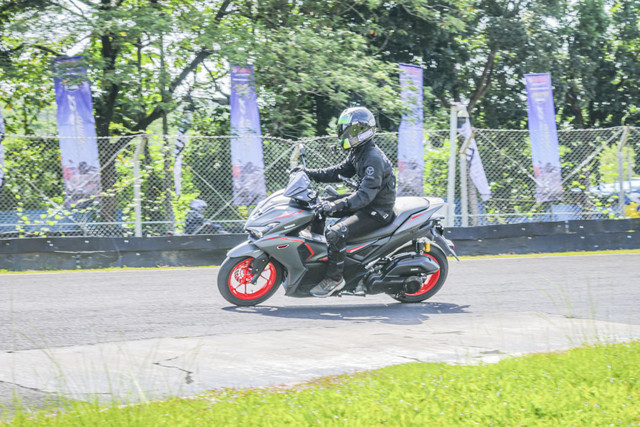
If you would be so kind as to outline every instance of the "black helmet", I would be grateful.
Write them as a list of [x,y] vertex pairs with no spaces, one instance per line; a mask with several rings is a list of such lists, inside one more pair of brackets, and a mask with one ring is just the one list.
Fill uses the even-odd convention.
[[342,146],[345,150],[359,146],[372,139],[375,134],[376,128],[376,122],[374,116],[367,108],[361,107],[353,107],[343,111],[338,121],[338,137]]

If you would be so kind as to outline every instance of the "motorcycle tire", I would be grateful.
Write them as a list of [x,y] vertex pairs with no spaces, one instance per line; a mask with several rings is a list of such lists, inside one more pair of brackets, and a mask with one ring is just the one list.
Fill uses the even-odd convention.
[[252,285],[250,282],[253,277],[250,271],[251,261],[255,258],[249,257],[226,258],[221,266],[218,275],[218,289],[224,299],[233,304],[239,306],[251,306],[256,305],[265,301],[273,295],[281,285],[283,276],[281,266],[276,262],[269,262],[261,274],[256,283]]
[[403,303],[417,303],[427,300],[435,295],[442,287],[446,280],[448,272],[448,261],[446,256],[442,250],[434,245],[431,245],[431,249],[428,253],[424,253],[424,255],[429,257],[436,262],[440,266],[440,270],[437,272],[428,276],[424,281],[422,286],[416,293],[392,295],[393,298]]

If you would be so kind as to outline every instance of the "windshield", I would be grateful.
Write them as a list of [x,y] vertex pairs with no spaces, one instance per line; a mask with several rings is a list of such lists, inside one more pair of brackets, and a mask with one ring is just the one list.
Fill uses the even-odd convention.
[[304,171],[299,171],[291,175],[289,182],[285,190],[284,195],[300,201],[307,202],[311,201],[315,197],[315,193],[312,188],[310,179]]

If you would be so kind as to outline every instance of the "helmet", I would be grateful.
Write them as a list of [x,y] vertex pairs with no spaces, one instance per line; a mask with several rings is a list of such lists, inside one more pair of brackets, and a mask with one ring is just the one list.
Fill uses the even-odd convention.
[[338,121],[338,137],[342,146],[345,150],[359,146],[372,139],[375,134],[376,128],[376,122],[374,116],[367,108],[361,107],[353,107],[343,111]]
[[206,201],[199,199],[193,199],[190,204],[190,208],[196,210],[196,211],[200,211],[204,209],[207,205]]

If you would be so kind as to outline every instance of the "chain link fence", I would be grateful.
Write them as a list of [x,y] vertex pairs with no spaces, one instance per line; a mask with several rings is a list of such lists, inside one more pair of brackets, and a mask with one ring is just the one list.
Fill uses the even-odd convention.
[[[562,192],[556,201],[539,201],[536,197],[536,181],[534,175],[528,131],[477,130],[475,136],[479,152],[492,192],[491,198],[485,202],[477,199],[473,185],[469,184],[469,225],[573,220],[578,219],[604,219],[637,216],[637,197],[640,193],[640,169],[635,160],[640,152],[640,128],[620,128],[584,130],[558,130],[558,138],[561,168]],[[456,224],[464,222],[458,214]],[[459,177],[455,188],[460,187]]]
[[[72,183],[65,184],[62,170],[58,137],[6,136],[2,142],[5,153],[4,183],[0,191],[0,238],[56,236],[157,236],[183,233],[191,202],[195,199],[204,200],[207,205],[203,213],[207,221],[197,232],[208,233],[240,232],[252,206],[237,205],[234,200],[230,137],[188,136],[182,153],[181,192],[177,193],[174,180],[175,136],[148,135],[129,137],[99,138],[100,171],[84,171],[92,175],[97,187],[91,196],[76,194]],[[465,165],[456,153],[456,169],[453,225],[476,225],[581,219],[619,218],[639,215],[637,210],[640,191],[640,128],[621,127],[608,129],[558,131],[562,172],[562,199],[553,201],[537,202],[528,130],[475,130],[474,136],[492,194],[488,200],[481,199],[467,173],[460,173]],[[264,136],[263,141],[264,172],[267,195],[287,185],[289,169],[299,160],[299,142],[305,146],[307,167],[318,168],[336,164],[345,158],[344,152],[333,148],[336,141],[334,137],[319,137],[294,141]],[[447,198],[449,160],[451,152],[448,130],[425,131],[423,195]],[[393,164],[397,165],[397,133],[382,133],[377,135],[377,143]],[[456,150],[465,142],[459,138]]]

